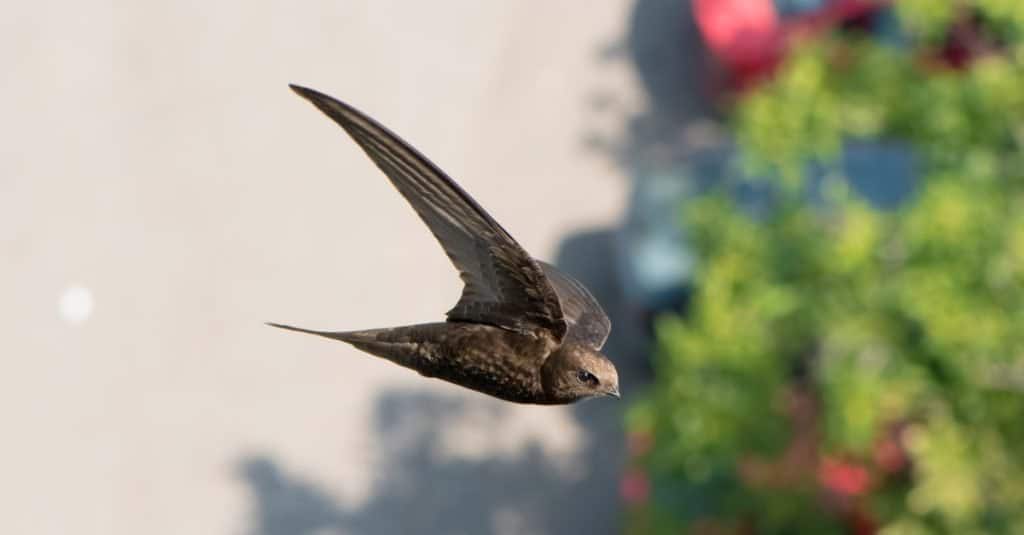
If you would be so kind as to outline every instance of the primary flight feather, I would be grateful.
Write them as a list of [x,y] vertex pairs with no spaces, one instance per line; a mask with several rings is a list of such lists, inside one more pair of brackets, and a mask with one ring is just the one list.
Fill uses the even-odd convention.
[[446,322],[357,331],[332,332],[311,330],[273,323],[268,325],[344,341],[361,350],[412,369],[427,377],[434,377],[496,397],[518,403],[563,404],[594,396],[619,396],[617,370],[600,351],[610,331],[610,321],[590,292],[578,281],[550,265],[532,258],[481,206],[440,169],[394,133],[351,106],[312,89],[291,85],[294,92],[307,99],[346,131],[408,201],[439,242],[465,284],[460,299],[448,313]]

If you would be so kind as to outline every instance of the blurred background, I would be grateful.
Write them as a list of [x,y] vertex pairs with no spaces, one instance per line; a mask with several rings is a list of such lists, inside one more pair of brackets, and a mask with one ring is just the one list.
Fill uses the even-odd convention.
[[[310,3],[12,4],[0,24],[0,118],[0,298],[2,531],[14,533],[241,533],[264,534],[449,533],[1024,533],[1024,158],[1024,4],[1006,0],[574,0],[555,3],[378,0]],[[270,330],[261,322],[278,321],[324,329],[357,329],[436,320],[453,304],[461,285],[447,259],[409,207],[343,132],[286,88],[291,81],[350,101],[396,131],[452,175],[534,255],[554,262],[589,285],[615,325],[606,350],[621,370],[624,399],[555,407],[514,406],[417,375],[334,342]]]

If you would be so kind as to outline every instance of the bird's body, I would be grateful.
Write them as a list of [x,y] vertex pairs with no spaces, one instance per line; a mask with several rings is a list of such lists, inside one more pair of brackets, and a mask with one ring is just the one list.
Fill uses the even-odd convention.
[[385,358],[397,364],[414,370],[425,376],[448,381],[508,401],[523,403],[550,403],[544,390],[540,371],[547,357],[556,346],[552,340],[533,337],[487,325],[462,322],[442,322],[362,331],[328,333],[286,327],[281,327],[344,341],[363,351]]
[[291,86],[345,129],[403,194],[438,239],[465,282],[463,294],[444,322],[389,328],[339,332],[318,331],[272,323],[276,327],[339,340],[417,372],[511,402],[541,404],[562,404],[597,395],[619,396],[617,370],[600,351],[610,329],[610,322],[591,294],[577,280],[532,257],[466,193],[433,164],[396,135],[352,107],[310,89]]

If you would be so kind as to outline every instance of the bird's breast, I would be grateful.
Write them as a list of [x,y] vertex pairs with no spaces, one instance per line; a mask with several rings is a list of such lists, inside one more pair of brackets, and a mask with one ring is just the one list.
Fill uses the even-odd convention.
[[436,366],[431,372],[436,377],[471,389],[509,401],[524,403],[543,403],[544,394],[541,383],[540,370],[548,351],[543,341],[498,328],[475,325],[473,329],[468,329],[451,337],[438,347]]

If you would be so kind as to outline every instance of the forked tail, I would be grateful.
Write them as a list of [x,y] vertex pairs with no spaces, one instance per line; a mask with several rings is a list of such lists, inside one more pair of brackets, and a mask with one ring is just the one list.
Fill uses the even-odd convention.
[[319,336],[348,343],[363,351],[415,370],[424,375],[431,376],[435,365],[433,353],[428,347],[430,343],[425,343],[421,336],[429,333],[424,330],[436,329],[439,324],[378,329],[372,329],[360,331],[336,332],[320,331],[268,322],[267,325],[287,330]]

